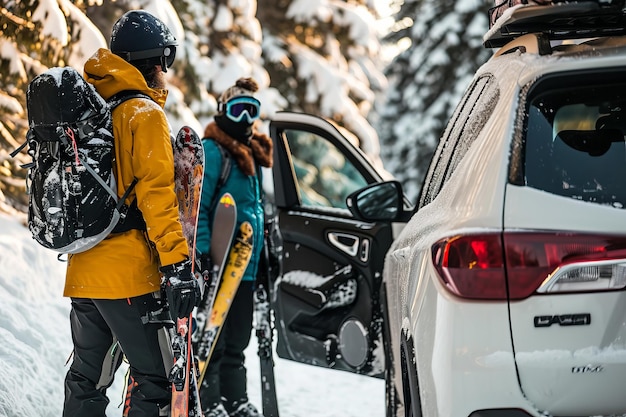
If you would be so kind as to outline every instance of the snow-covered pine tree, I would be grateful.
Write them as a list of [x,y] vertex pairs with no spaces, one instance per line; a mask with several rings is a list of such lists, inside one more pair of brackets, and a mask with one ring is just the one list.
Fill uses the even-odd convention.
[[410,46],[398,55],[385,70],[389,83],[385,103],[377,110],[379,117],[376,126],[380,136],[381,155],[387,169],[401,181],[412,202],[416,201],[431,157],[448,120],[460,98],[469,84],[475,70],[491,56],[491,50],[482,47],[482,37],[488,29],[487,11],[493,2],[486,0],[406,0],[395,17],[396,29],[384,41],[394,43],[410,41]]
[[377,163],[379,156],[378,135],[367,119],[374,103],[376,94],[386,88],[386,80],[382,72],[383,64],[380,57],[380,34],[377,30],[379,17],[383,13],[374,7],[375,2],[359,0],[349,2],[337,1],[328,2],[305,0],[258,0],[257,17],[263,29],[263,62],[270,75],[271,85],[277,88],[288,101],[290,110],[307,112],[331,119],[357,136],[360,141],[357,145]]
[[[71,51],[67,48],[72,22],[66,22],[65,17],[58,7],[48,7],[50,2],[7,0],[0,5],[0,76],[0,207],[7,211],[12,207],[24,211],[28,203],[27,197],[24,192],[26,171],[19,166],[30,160],[24,153],[13,159],[9,154],[23,142],[28,128],[26,117],[26,103],[25,92],[28,84],[33,77],[50,66],[61,65],[69,60]],[[63,22],[64,31],[56,31],[57,25],[45,25],[50,20]]]
[[[95,0],[75,0],[63,2],[34,0],[30,2],[6,0],[0,7],[0,137],[0,200],[23,205],[23,171],[16,160],[10,160],[8,153],[23,140],[27,128],[24,91],[29,80],[48,66],[76,65],[78,69],[97,43],[104,47],[112,23],[129,7],[144,7],[154,12],[169,6],[173,24],[179,25],[181,43],[174,68],[168,79],[172,89],[166,110],[174,116],[174,126],[198,117],[200,130],[214,112],[216,96],[242,75],[253,75],[265,89],[261,98],[268,114],[281,109],[305,111],[333,119],[360,138],[358,145],[376,161],[380,152],[378,134],[383,137],[382,151],[390,170],[406,183],[410,193],[417,194],[426,164],[445,122],[474,69],[488,57],[489,52],[481,47],[481,38],[486,28],[486,6],[481,5],[481,0],[406,0],[396,19],[412,19],[413,23],[389,38],[393,43],[402,38],[410,38],[413,44],[389,66],[388,74],[393,80],[386,105],[379,109],[382,118],[375,131],[368,119],[373,120],[372,108],[376,95],[386,90],[386,79],[382,72],[380,33],[375,29],[383,12],[375,8],[376,2],[361,0],[350,2],[321,2],[306,0],[259,1],[249,0],[207,2],[199,0],[120,0],[116,2],[102,2]],[[80,14],[81,9],[97,24],[99,30]]]
[[260,24],[256,17],[257,5],[255,0],[245,0],[236,2],[225,0],[218,0],[211,2],[196,0],[171,0],[183,27],[185,42],[178,48],[183,48],[184,64],[174,66],[185,100],[203,126],[210,121],[216,110],[216,98],[240,77],[253,76],[259,84],[260,90],[258,95],[263,105],[263,113],[268,116],[287,107],[287,102],[276,89],[270,87],[270,79],[267,71],[263,66],[261,45],[262,37]]

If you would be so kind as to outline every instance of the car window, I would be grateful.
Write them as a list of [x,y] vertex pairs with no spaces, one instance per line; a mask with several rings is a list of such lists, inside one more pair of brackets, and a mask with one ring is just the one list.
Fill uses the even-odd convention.
[[626,85],[620,82],[603,85],[591,85],[587,83],[575,83],[569,88],[563,86],[533,94],[529,101],[526,126],[524,174],[526,186],[587,202],[610,205],[617,208],[626,208],[626,143],[623,138],[626,131]]
[[353,192],[369,184],[364,177],[334,144],[318,134],[306,131],[288,129],[284,131],[290,150],[302,207],[320,207],[346,209],[346,197]]
[[435,152],[428,171],[420,197],[419,208],[432,202],[448,179],[449,179],[493,112],[498,101],[499,93],[497,84],[491,75],[486,75],[475,80],[466,93],[453,115],[445,131]]

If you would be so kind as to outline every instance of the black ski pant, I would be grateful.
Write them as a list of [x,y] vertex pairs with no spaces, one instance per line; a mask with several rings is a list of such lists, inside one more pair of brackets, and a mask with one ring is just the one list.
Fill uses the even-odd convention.
[[65,397],[63,417],[104,417],[106,408],[109,402],[105,392],[113,381],[113,374],[120,364],[119,360],[113,360],[111,348],[115,339],[118,341],[129,363],[130,375],[133,379],[134,385],[131,393],[129,417],[149,416],[154,417],[167,414],[171,400],[171,386],[166,375],[173,361],[165,330],[162,323],[144,323],[141,318],[151,311],[157,311],[161,306],[156,293],[127,299],[109,300],[72,298],[70,317],[72,336],[74,347],[73,360],[65,380]]
[[232,412],[234,403],[239,403],[248,400],[247,393],[247,381],[244,351],[250,342],[253,322],[253,297],[254,281],[242,281],[235,296],[209,362],[200,390],[201,403],[204,411],[213,408],[222,401],[228,412]]

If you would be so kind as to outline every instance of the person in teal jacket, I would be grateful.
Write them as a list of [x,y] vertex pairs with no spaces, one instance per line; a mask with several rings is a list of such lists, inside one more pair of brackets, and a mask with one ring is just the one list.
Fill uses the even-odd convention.
[[[207,126],[204,133],[205,168],[197,234],[197,250],[203,254],[209,254],[215,203],[218,195],[229,192],[235,200],[237,211],[236,231],[242,222],[249,221],[253,228],[253,253],[215,347],[200,388],[201,403],[206,417],[253,417],[261,415],[248,399],[244,351],[249,343],[252,329],[254,284],[262,251],[264,226],[264,214],[263,195],[260,167],[271,167],[273,145],[270,137],[254,129],[254,123],[260,116],[260,102],[253,96],[259,85],[251,78],[239,78],[235,85],[227,89],[218,99],[218,112]],[[224,161],[218,143],[231,159],[231,169],[223,185],[217,189]]]

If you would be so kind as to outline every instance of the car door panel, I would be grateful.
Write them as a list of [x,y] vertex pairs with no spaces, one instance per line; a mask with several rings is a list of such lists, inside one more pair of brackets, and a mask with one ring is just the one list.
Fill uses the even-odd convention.
[[[290,211],[279,213],[279,222],[283,239],[283,275],[275,286],[275,310],[279,316],[279,337],[277,349],[279,356],[321,366],[354,371],[360,373],[379,373],[374,364],[378,359],[371,350],[380,345],[380,328],[378,306],[379,272],[383,262],[362,262],[362,256],[369,258],[369,253],[363,255],[361,248],[364,242],[391,240],[389,227],[374,227],[365,233],[354,230],[359,227],[356,222],[346,221],[339,226],[340,220],[326,217],[313,217],[308,213]],[[353,246],[356,250],[346,253],[345,247],[338,247],[328,236],[348,236],[356,242]]]
[[368,223],[354,219],[345,205],[345,197],[365,185],[382,181],[381,177],[357,149],[330,124],[316,117],[305,115],[279,113],[269,127],[275,145],[274,184],[274,196],[282,240],[282,275],[272,284],[272,306],[275,313],[278,336],[276,353],[280,357],[314,365],[380,377],[383,371],[381,314],[379,304],[380,280],[384,256],[392,241],[392,228],[390,223]]

